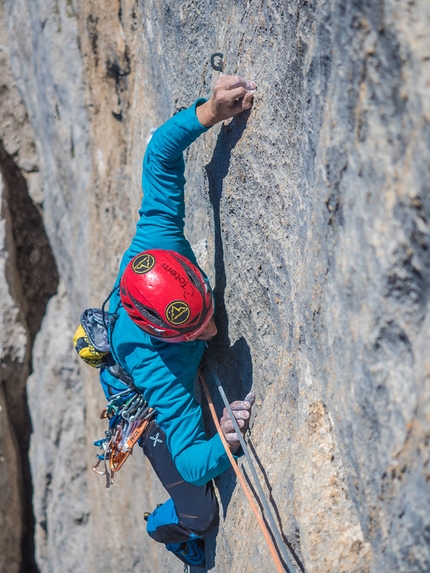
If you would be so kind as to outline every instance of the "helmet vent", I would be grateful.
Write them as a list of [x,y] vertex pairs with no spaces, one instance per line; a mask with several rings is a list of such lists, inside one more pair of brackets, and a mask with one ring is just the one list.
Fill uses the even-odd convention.
[[165,328],[166,324],[164,320],[154,310],[147,307],[130,295],[131,300],[138,311],[148,320],[155,325],[159,327]]

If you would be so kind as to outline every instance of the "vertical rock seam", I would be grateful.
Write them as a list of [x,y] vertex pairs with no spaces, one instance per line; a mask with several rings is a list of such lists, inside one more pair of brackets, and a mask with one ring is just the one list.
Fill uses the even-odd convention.
[[20,479],[21,515],[22,527],[20,573],[37,573],[34,555],[34,519],[32,507],[32,487],[28,453],[31,430],[31,421],[27,403],[26,384],[27,379],[32,370],[32,348],[35,337],[40,327],[48,300],[56,293],[59,279],[56,264],[45,231],[41,214],[29,196],[26,181],[12,158],[5,149],[0,139],[0,173],[3,179],[2,216],[6,221],[6,236],[5,240],[8,257],[6,268],[6,281],[12,298],[18,310],[19,320],[25,329],[27,338],[26,351],[19,357],[9,352],[7,346],[2,357],[1,384],[4,393],[7,412],[6,417],[10,423],[10,431],[14,436],[21,474]]

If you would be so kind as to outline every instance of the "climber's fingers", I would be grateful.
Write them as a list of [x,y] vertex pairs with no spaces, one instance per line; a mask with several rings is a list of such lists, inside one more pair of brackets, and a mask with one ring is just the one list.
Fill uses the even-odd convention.
[[[249,393],[246,397],[244,401],[233,401],[230,405],[233,415],[236,420],[242,435],[244,435],[248,429],[252,406],[255,400],[255,396],[254,393]],[[224,408],[223,415],[220,421],[221,429],[228,443],[234,446],[239,446],[239,439],[235,430],[229,414],[226,407]]]
[[254,92],[257,86],[255,81],[245,79],[237,75],[233,76],[225,75],[220,75],[215,84],[214,92],[218,91],[225,92],[229,92],[234,98],[239,97],[243,97],[247,91],[252,91]]
[[197,108],[197,115],[201,123],[207,127],[235,116],[244,111],[252,106],[255,91],[257,84],[253,81],[247,80],[238,76],[234,76],[220,75],[215,85],[213,93],[210,99],[202,105]]
[[217,116],[223,119],[227,119],[236,115],[242,111],[251,107],[255,90],[257,86],[255,82],[236,76],[231,76],[221,75],[217,80],[211,100]]

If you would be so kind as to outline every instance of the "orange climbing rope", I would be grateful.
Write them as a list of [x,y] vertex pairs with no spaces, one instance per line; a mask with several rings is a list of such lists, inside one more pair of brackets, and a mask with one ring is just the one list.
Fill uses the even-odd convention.
[[215,409],[209,390],[204,377],[199,370],[199,376],[203,386],[214,422],[232,466],[256,517],[265,539],[268,545],[269,550],[277,569],[281,573],[285,573],[284,569],[266,525],[251,494],[248,486],[244,478],[237,465],[221,429]]

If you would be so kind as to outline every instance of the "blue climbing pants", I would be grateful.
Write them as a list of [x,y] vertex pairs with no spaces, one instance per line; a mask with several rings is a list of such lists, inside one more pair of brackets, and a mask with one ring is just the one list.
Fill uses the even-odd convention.
[[147,529],[148,534],[155,540],[166,544],[179,542],[203,536],[216,524],[218,516],[218,506],[211,482],[201,486],[197,486],[184,481],[175,466],[166,444],[165,434],[153,420],[140,441],[141,446],[162,484],[170,496],[169,500],[154,510],[148,518]]

